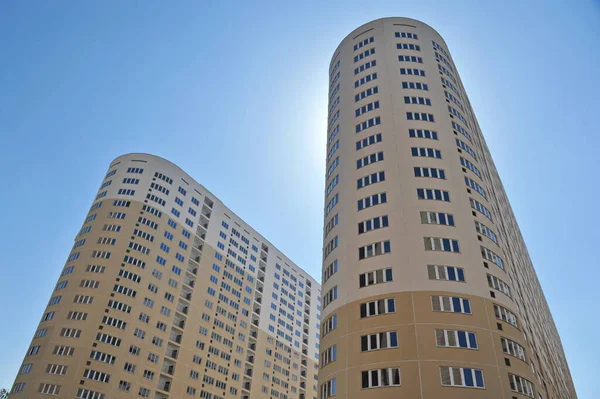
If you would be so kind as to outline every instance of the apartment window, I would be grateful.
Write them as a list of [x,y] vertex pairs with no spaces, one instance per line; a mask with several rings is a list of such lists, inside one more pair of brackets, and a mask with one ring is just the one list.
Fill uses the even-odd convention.
[[43,315],[41,322],[45,322],[53,319],[55,312],[48,312]]
[[388,202],[387,201],[387,194],[385,193],[380,193],[358,200],[357,204],[358,208],[358,211],[374,206]]
[[332,396],[336,395],[337,391],[336,377],[326,382],[321,385],[321,394],[320,399],[326,399]]
[[356,142],[356,149],[357,151],[363,148],[376,143],[382,142],[382,135],[383,134],[379,133],[370,136],[364,139],[360,140]]
[[371,55],[375,54],[375,48],[371,48],[359,54],[354,57],[354,61],[355,63],[362,59],[363,59]]
[[361,351],[369,351],[382,349],[397,348],[398,346],[398,337],[396,331],[391,331],[387,332],[383,332],[361,336]]
[[54,349],[53,354],[61,356],[72,356],[74,352],[74,348],[66,346],[57,345]]
[[489,274],[487,274],[487,279],[489,287],[501,292],[506,295],[510,298],[511,296],[511,292],[509,286],[504,281],[497,277],[493,275]]
[[416,82],[402,82],[402,88],[405,89],[412,89],[419,90],[428,91],[428,85],[424,83]]
[[419,188],[417,191],[417,198],[420,200],[435,200],[439,201],[450,202],[450,196],[448,191],[446,191],[435,189],[423,189]]
[[370,103],[356,109],[355,112],[355,117],[357,117],[361,115],[376,109],[380,109],[380,105],[379,101],[375,101],[375,102]]
[[338,214],[335,214],[328,222],[325,227],[325,232],[324,236],[326,237],[331,230],[338,224]]
[[377,79],[378,76],[377,73],[373,73],[365,76],[355,81],[354,87],[357,88],[364,84]]
[[327,158],[327,163],[332,158],[335,153],[339,148],[339,140],[337,140],[328,153]]
[[411,155],[414,157],[426,157],[440,159],[442,158],[441,153],[441,151],[433,148],[417,147],[412,147],[411,150]]
[[322,324],[322,335],[323,337],[327,335],[328,333],[337,328],[338,320],[337,315],[335,314],[326,319]]
[[38,392],[45,395],[57,396],[59,394],[61,387],[60,385],[41,383],[40,383]]
[[139,168],[137,168],[131,167],[127,169],[127,173],[131,173],[142,174],[144,170],[145,169]]
[[149,397],[151,392],[149,389],[142,387],[140,387],[138,394],[138,396],[145,398],[147,398]]
[[368,302],[360,304],[360,317],[363,318],[392,313],[395,313],[395,302],[394,298],[389,298],[387,299],[382,299],[375,301]]
[[485,247],[481,246],[480,246],[482,257],[487,260],[490,261],[495,264],[502,269],[504,269],[502,259],[496,254],[492,251]]
[[438,135],[436,131],[433,131],[425,129],[409,129],[409,137],[414,138],[423,138],[427,139],[438,140]]
[[403,75],[413,75],[425,77],[426,75],[424,70],[417,69],[413,68],[400,68],[400,74]]
[[364,246],[359,248],[358,251],[359,256],[359,260],[365,259],[376,256],[386,254],[391,252],[391,245],[389,240],[387,241],[383,241],[370,244]]
[[476,210],[483,214],[485,216],[492,221],[492,215],[490,211],[482,204],[474,199],[470,198],[471,207]]
[[520,359],[521,360],[526,361],[526,353],[524,347],[516,342],[506,338],[501,337],[501,345],[504,353],[505,353]]
[[378,115],[377,117],[369,119],[355,126],[355,132],[358,133],[362,131],[377,125],[381,124],[381,119]]
[[87,320],[88,313],[86,312],[73,311],[69,311],[67,317],[67,319],[72,320],[83,321]]
[[385,269],[381,269],[368,272],[359,275],[359,289],[364,287],[387,282],[393,281],[393,274],[391,268],[387,268]]
[[361,386],[363,389],[368,388],[372,388],[392,386],[401,386],[400,368],[384,368],[374,370],[362,371],[361,378]]
[[440,265],[428,265],[428,275],[430,280],[458,281],[463,282],[465,281],[465,273],[463,268],[456,267],[452,266]]
[[354,51],[355,51],[370,43],[373,43],[374,41],[374,37],[371,37],[366,39],[354,45]]
[[337,273],[338,269],[338,261],[337,259],[332,262],[324,269],[323,274],[323,283],[325,283],[333,274]]
[[433,311],[444,312],[462,313],[467,314],[471,314],[471,308],[470,301],[467,299],[458,297],[442,296],[431,296]]
[[24,382],[18,382],[20,383],[15,383],[12,388],[11,393],[16,393],[23,392],[26,385],[26,383]]
[[328,214],[338,202],[339,198],[339,194],[335,194],[335,195],[329,202],[326,207],[325,212],[325,216],[329,215]]
[[431,100],[427,98],[421,97],[409,96],[405,96],[404,98],[404,102],[405,104],[409,104],[424,105],[431,106]]
[[324,260],[338,245],[338,236],[335,236],[325,247],[323,257],[324,255]]
[[[477,221],[475,221],[475,223],[476,231],[480,234],[484,235],[497,244],[498,240],[496,234],[489,228],[481,223]],[[486,254],[483,256],[487,258]]]
[[478,369],[452,367],[440,366],[441,384],[444,386],[464,387],[473,388],[485,388],[483,373],[483,371]]
[[389,226],[388,219],[388,215],[383,215],[385,216],[380,216],[375,218],[366,220],[358,223],[358,233],[361,234],[374,230],[384,228]]
[[532,398],[534,397],[534,393],[533,384],[528,380],[522,377],[509,373],[509,379],[511,390],[514,392],[516,392]]
[[464,176],[465,183],[469,188],[473,189],[479,193],[483,197],[487,199],[485,191],[480,185],[473,180],[466,176]]
[[431,178],[446,179],[445,172],[445,170],[437,168],[425,167],[414,167],[414,173],[415,177],[424,177]]
[[376,60],[373,60],[368,62],[354,69],[354,75],[356,75],[361,72],[368,69],[376,66]]
[[480,172],[476,166],[473,163],[466,159],[462,157],[460,157],[460,162],[463,167],[465,167],[470,170],[476,175],[479,177],[481,177]]
[[361,178],[357,179],[357,189],[360,189],[367,186],[380,182],[385,181],[385,172],[383,171],[379,171],[381,172],[376,172],[368,175]]
[[339,157],[335,157],[337,158],[332,162],[327,171],[327,178],[330,176],[339,164]]
[[414,44],[398,43],[397,44],[397,49],[412,50],[416,51],[420,51],[421,50],[419,45]]
[[422,57],[413,56],[403,55],[399,55],[398,57],[398,61],[401,62],[406,62],[423,63],[423,61]]
[[478,345],[476,335],[474,332],[455,330],[435,329],[436,342],[437,346],[441,347],[462,348],[474,349],[478,349]]
[[324,350],[321,354],[321,359],[320,366],[321,368],[334,361],[337,360],[337,347],[338,346],[334,345]]
[[458,253],[460,252],[458,240],[448,239],[449,238],[429,237],[424,237],[425,250],[430,251],[436,251],[447,252]]
[[355,102],[357,102],[365,98],[378,93],[378,86],[374,86],[363,91],[362,92],[355,95]]
[[362,158],[357,160],[357,169],[359,169],[368,165],[378,162],[383,161],[384,159],[383,151],[375,153],[374,153]]
[[338,290],[337,285],[324,294],[323,297],[323,308],[327,307],[330,303],[337,299],[338,295]]
[[409,38],[413,39],[418,40],[418,38],[417,34],[412,33],[408,32],[395,32],[395,37],[400,38],[398,37],[405,38]]
[[33,364],[23,364],[19,372],[19,374],[28,374],[31,372]]
[[52,375],[66,375],[67,369],[68,371],[68,366],[55,364],[48,364],[47,368],[46,369],[46,373]]
[[439,212],[420,211],[421,224],[433,224],[440,225],[455,226],[454,219],[453,215]]
[[89,379],[100,382],[108,383],[110,380],[110,375],[109,375],[105,373],[90,369],[85,369],[83,375],[83,377]]
[[131,383],[126,381],[121,380],[119,383],[118,388],[120,390],[127,392],[129,392],[131,387]]

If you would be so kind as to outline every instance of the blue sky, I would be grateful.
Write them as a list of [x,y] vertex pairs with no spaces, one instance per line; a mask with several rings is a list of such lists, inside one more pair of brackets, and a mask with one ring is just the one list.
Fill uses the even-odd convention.
[[597,398],[597,391],[590,381],[600,375],[600,347],[586,345],[596,339],[599,319],[592,308],[600,275],[598,258],[592,253],[600,238],[591,215],[597,206],[600,132],[596,118],[599,110],[600,8],[599,1],[394,1],[210,2],[188,1],[0,1],[0,176],[2,183],[0,245],[2,254],[0,354],[0,387],[10,388],[57,277],[110,160],[126,152],[149,152],[176,162],[314,277],[320,276],[328,64],[333,51],[346,34],[365,22],[385,16],[406,16],[422,20],[440,31],[450,48],[510,198],[560,332],[580,399]]

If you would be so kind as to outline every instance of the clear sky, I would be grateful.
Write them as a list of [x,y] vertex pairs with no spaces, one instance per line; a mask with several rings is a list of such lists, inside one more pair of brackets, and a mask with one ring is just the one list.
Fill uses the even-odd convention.
[[591,250],[600,245],[600,236],[595,225],[599,192],[600,2],[579,0],[437,1],[424,0],[402,1],[160,1],[156,0],[70,1],[2,0],[0,4],[0,174],[2,183],[0,240],[2,277],[0,281],[0,387],[10,388],[66,257],[110,161],[124,152],[146,152],[162,156],[179,165],[299,265],[320,279],[328,65],[338,42],[359,25],[384,16],[404,16],[419,19],[433,26],[445,39],[457,65],[515,211],[562,338],[580,399],[598,398],[596,380],[600,374],[598,299],[599,259]]

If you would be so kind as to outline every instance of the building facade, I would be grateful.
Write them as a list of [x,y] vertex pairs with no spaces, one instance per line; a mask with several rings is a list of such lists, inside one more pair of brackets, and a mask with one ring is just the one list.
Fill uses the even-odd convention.
[[221,399],[226,398],[317,398],[318,322],[320,307],[320,288],[319,284],[178,167],[162,158],[145,154],[127,154],[112,162],[79,233],[28,350],[12,390],[12,398],[42,398],[53,395],[63,398],[100,399],[141,397],[154,399],[177,398]]
[[435,30],[420,21],[404,18],[384,18],[365,24],[348,35],[335,51],[329,70],[330,74],[322,281],[323,302],[320,351],[319,399],[335,396],[348,399],[387,398],[455,399],[495,398],[576,399],[576,395],[560,339],[505,192],[445,41]]

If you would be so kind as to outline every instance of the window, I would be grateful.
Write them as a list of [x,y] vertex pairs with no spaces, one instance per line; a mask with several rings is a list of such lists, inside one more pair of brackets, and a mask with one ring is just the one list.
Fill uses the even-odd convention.
[[340,195],[336,194],[335,195],[329,202],[326,207],[325,214],[326,217],[328,214],[338,202],[339,196]]
[[392,386],[401,386],[400,368],[384,368],[382,369],[372,370],[366,371],[362,371],[361,378],[361,386],[363,389],[368,388],[372,388]]
[[[365,63],[362,65],[358,67],[354,68],[354,74],[357,75],[363,71],[364,71],[375,66],[377,66],[377,60],[373,60]],[[354,82],[354,88],[356,88],[364,83],[369,82],[372,80],[377,79],[377,73],[375,73],[366,76]],[[366,78],[370,78],[368,80],[364,79]]]
[[419,188],[417,191],[417,198],[420,200],[435,200],[439,201],[450,202],[449,192],[441,190],[435,189],[423,189]]
[[66,346],[56,345],[53,351],[54,356],[55,355],[62,356],[72,356],[74,352],[74,348]]
[[439,212],[420,211],[421,224],[433,224],[440,225],[455,226],[454,219],[453,215],[448,214]]
[[364,273],[359,275],[359,288],[361,288],[372,285],[393,281],[393,274],[391,268],[384,269],[380,269]]
[[471,206],[474,210],[475,209],[492,221],[492,215],[490,211],[483,205],[477,201],[471,198],[470,199]]
[[52,384],[40,383],[38,392],[45,395],[57,396],[59,394],[61,386]]
[[426,157],[440,159],[442,158],[441,153],[441,151],[433,148],[416,147],[412,147],[411,150],[411,155],[414,157]]
[[489,287],[501,292],[506,295],[510,298],[511,296],[511,292],[509,286],[504,281],[497,277],[493,275],[489,274],[487,274],[487,279]]
[[444,366],[440,367],[441,383],[444,386],[464,387],[475,388],[485,388],[484,379],[482,370],[466,368],[450,367]]
[[374,41],[374,37],[371,37],[366,39],[354,45],[354,51],[355,51],[364,46],[370,43],[373,43]]
[[371,127],[379,125],[381,123],[381,119],[378,115],[377,117],[369,119],[355,126],[355,132],[358,133]]
[[374,206],[388,202],[387,201],[387,194],[385,193],[380,193],[358,200],[357,204],[358,210],[358,211]]
[[431,106],[431,100],[423,97],[405,96],[404,98],[404,102],[405,104],[409,104],[424,105]]
[[335,236],[325,247],[323,257],[324,255],[324,260],[338,245],[338,236]]
[[327,281],[330,277],[338,271],[338,262],[339,261],[335,260],[331,263],[324,269],[323,274],[323,283]]
[[482,255],[483,258],[495,264],[502,269],[504,269],[502,259],[497,255],[486,247],[480,246],[481,251]]
[[361,234],[374,230],[384,228],[389,226],[388,216],[386,215],[366,220],[358,223],[358,233]]
[[[409,137],[414,138],[423,138],[427,139],[438,140],[438,135],[436,131],[434,131],[423,129],[409,129]],[[412,97],[415,98],[417,97]]]
[[398,339],[396,331],[390,331],[388,332],[383,332],[367,335],[361,336],[361,349],[364,353],[364,351],[369,351],[382,349],[397,348],[398,346]]
[[435,332],[436,342],[437,346],[441,347],[462,348],[474,349],[478,349],[476,334],[472,332],[466,331],[452,330],[436,329]]
[[337,347],[338,346],[334,345],[324,350],[321,354],[321,358],[320,365],[319,365],[321,368],[334,361],[337,360]]
[[163,173],[155,172],[154,177],[156,177],[164,181],[169,184],[172,184],[173,182],[173,180],[167,176],[162,174]]
[[48,364],[46,371],[47,374],[56,375],[65,375],[68,369],[68,366],[55,364]]
[[521,360],[526,361],[526,355],[524,347],[516,342],[506,338],[501,337],[501,345],[504,353],[505,353],[518,358]]
[[412,33],[408,32],[395,32],[395,37],[400,38],[398,37],[405,38],[409,38],[413,39],[418,40],[418,38],[417,34]]
[[109,375],[105,373],[90,369],[85,369],[83,375],[83,377],[89,379],[100,382],[108,383],[110,380],[110,375]]
[[327,155],[327,163],[332,158],[335,153],[339,148],[339,140],[337,140],[334,144],[330,150]]
[[444,312],[462,313],[467,314],[471,314],[471,310],[470,301],[467,299],[458,297],[440,296],[431,296],[433,311]]
[[11,393],[16,393],[23,392],[26,385],[26,383],[24,382],[18,382],[20,383],[15,383],[12,388]]
[[327,335],[328,333],[337,328],[338,321],[337,314],[335,314],[326,319],[322,324],[322,335],[323,337]]
[[473,180],[466,176],[464,176],[465,183],[468,187],[473,189],[483,196],[483,197],[487,199],[485,191],[480,185]]
[[413,75],[425,77],[426,75],[424,70],[409,68],[400,68],[400,74],[403,75]]
[[360,304],[360,317],[363,318],[392,313],[395,313],[395,301],[392,297],[387,299],[381,299],[376,301],[368,302]]
[[357,102],[365,98],[378,93],[378,88],[379,87],[375,86],[362,91],[362,92],[355,95],[355,102]]
[[326,224],[325,228],[325,232],[324,236],[326,237],[331,230],[338,224],[338,214],[334,214],[336,215],[332,216],[328,223]]
[[326,399],[332,396],[336,395],[337,391],[336,377],[326,382],[321,385],[321,394],[320,399]]
[[357,163],[357,169],[359,169],[368,165],[381,161],[385,160],[384,159],[383,151],[379,151],[381,152],[374,153],[362,158],[358,159],[356,163]]
[[363,106],[356,109],[355,112],[355,117],[357,117],[361,115],[376,109],[380,109],[380,105],[379,101],[374,101],[376,102],[369,103]]
[[119,195],[131,195],[129,196],[135,195],[135,190],[131,189],[119,189],[118,192]]
[[533,398],[534,394],[533,384],[528,380],[522,377],[513,374],[509,374],[509,379],[511,390],[514,392],[520,393],[526,396]]
[[337,286],[335,286],[332,288],[327,292],[323,295],[323,309],[327,306],[336,299],[337,299],[338,295],[338,290]]
[[460,252],[458,240],[448,239],[449,238],[429,237],[424,237],[425,250],[430,251],[437,251],[458,253]]
[[374,54],[375,54],[375,48],[371,48],[359,54],[354,57],[354,61],[355,63],[362,59]]
[[336,175],[332,180],[327,187],[326,194],[327,195],[329,195],[333,189],[339,182],[339,175]]
[[417,120],[422,121],[435,122],[433,114],[414,112],[406,112],[406,116],[407,120]]
[[430,280],[435,280],[456,281],[465,282],[465,273],[463,268],[451,266],[441,265],[428,265],[428,276]]
[[145,169],[139,168],[137,168],[131,167],[127,169],[127,173],[131,173],[142,174],[144,170]]
[[398,61],[401,62],[406,62],[423,63],[423,61],[422,57],[413,56],[403,55],[399,55],[398,57]]
[[339,157],[335,157],[337,158],[332,162],[327,171],[327,178],[330,176],[339,164]]
[[383,171],[379,171],[381,172],[376,172],[368,175],[361,178],[357,179],[357,189],[360,189],[367,186],[380,182],[385,181],[385,172]]
[[[490,239],[497,244],[498,240],[496,234],[489,228],[481,223],[477,221],[475,221],[475,223],[476,231],[480,234],[484,235]],[[487,254],[483,256],[487,259]],[[503,263],[500,260],[501,264]],[[492,251],[487,250],[490,252]]]
[[380,255],[386,254],[391,252],[391,245],[389,240],[387,241],[383,241],[370,244],[363,246],[358,249],[359,259],[360,260]]
[[420,51],[420,45],[401,43],[397,43],[397,49],[402,49],[409,50]]
[[360,140],[356,142],[356,149],[357,151],[370,145],[377,143],[382,142],[382,135],[383,134],[379,133],[370,136],[364,139]]
[[414,173],[415,177],[422,177],[433,178],[444,179],[446,178],[444,169],[425,167],[414,167]]
[[402,82],[402,88],[405,89],[414,89],[419,90],[428,91],[428,85],[424,83],[416,82]]
[[31,372],[33,364],[23,364],[19,372],[19,374],[28,374]]
[[127,392],[129,392],[131,387],[131,383],[130,383],[126,381],[121,380],[118,385],[118,389]]

